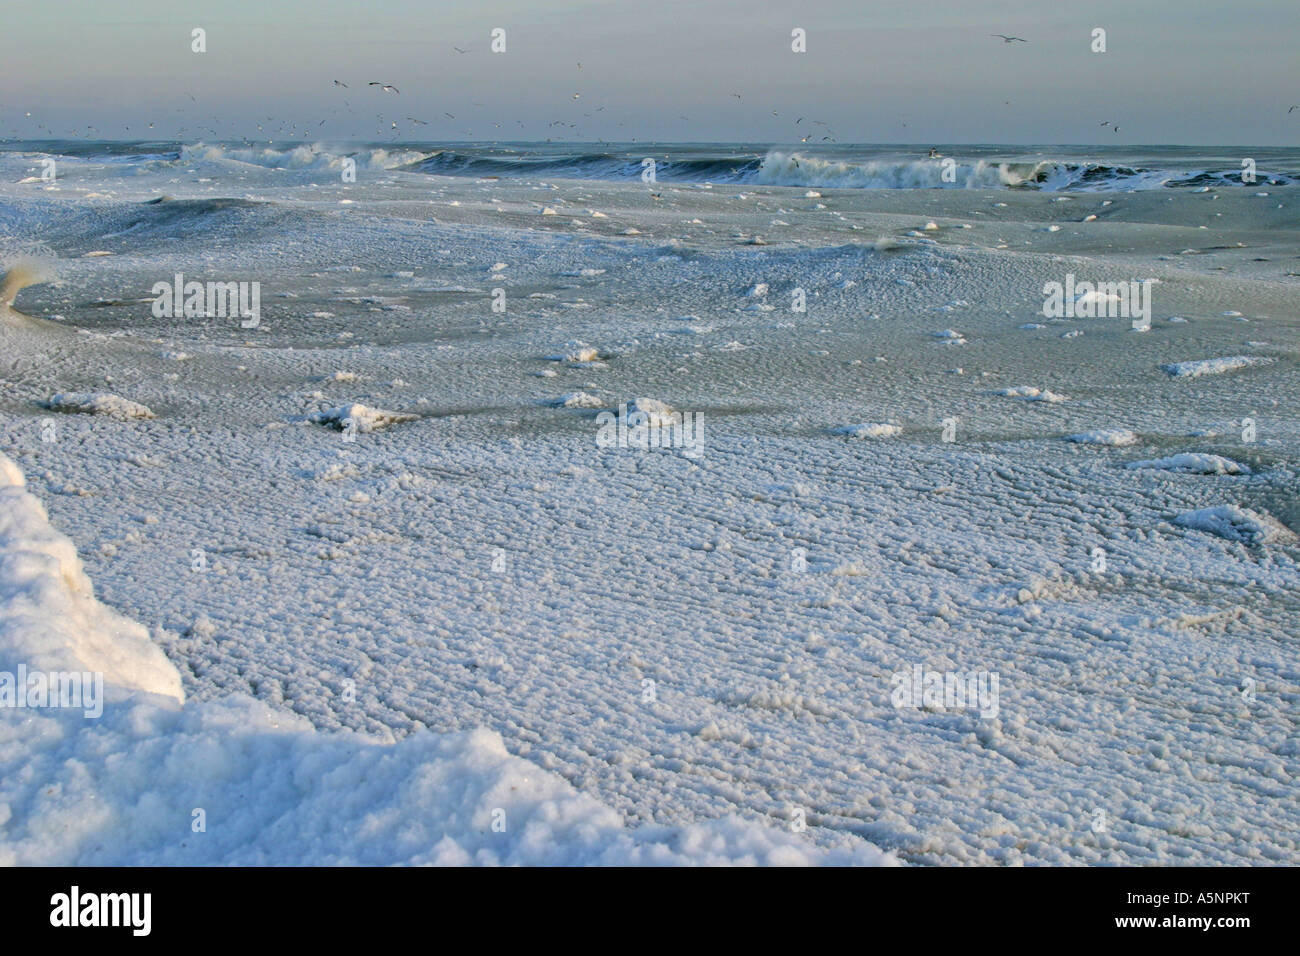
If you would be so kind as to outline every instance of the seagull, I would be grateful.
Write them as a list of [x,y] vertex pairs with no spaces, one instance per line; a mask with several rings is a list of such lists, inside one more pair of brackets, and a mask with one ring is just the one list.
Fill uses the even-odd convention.
[[428,125],[426,121],[419,120],[409,116],[408,115],[407,120],[413,123],[420,125]]
[[469,50],[465,50],[460,48],[453,45],[453,50],[460,54],[464,54],[470,52]]
[[376,81],[370,81],[368,85],[381,87],[383,92],[387,92],[400,93],[400,91],[394,86],[388,84],[384,84]]
[[1110,121],[1106,121],[1100,124],[1101,127],[1105,127],[1110,125]]
[[1022,38],[998,34],[991,34],[990,37],[998,37],[1003,39],[1004,43],[1021,42],[1029,42]]
[[739,100],[742,99],[741,94],[734,92],[730,95]]
[[337,80],[333,80],[333,85],[341,87],[348,88],[346,84],[336,79]]
[[1288,110],[1288,114],[1293,111],[1300,107],[1296,105],[1292,105]]

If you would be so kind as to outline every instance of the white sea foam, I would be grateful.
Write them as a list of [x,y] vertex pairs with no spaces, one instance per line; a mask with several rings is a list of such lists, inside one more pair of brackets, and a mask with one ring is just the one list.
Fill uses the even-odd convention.
[[156,416],[149,408],[141,404],[107,392],[65,392],[55,394],[45,404],[50,410],[67,413],[79,413],[97,415],[126,420],[137,419],[151,419]]
[[352,159],[357,168],[376,170],[394,170],[429,158],[434,153],[405,149],[388,150],[383,148],[355,149],[309,144],[283,149],[213,145],[199,143],[182,147],[180,153],[184,162],[241,163],[274,169],[342,171],[346,159]]
[[754,182],[770,185],[897,189],[908,188],[951,188],[994,189],[1024,184],[1035,179],[1042,164],[1024,168],[1005,163],[991,164],[981,161],[956,165],[953,183],[945,180],[945,166],[941,160],[892,161],[882,160],[859,163],[828,159],[806,154],[771,151],[764,158],[753,178]]
[[1275,360],[1270,357],[1246,356],[1232,356],[1230,357],[1187,361],[1162,365],[1161,369],[1174,378],[1194,378],[1209,375],[1217,375],[1250,367],[1270,364]]
[[1138,440],[1136,435],[1131,430],[1120,428],[1108,428],[1073,434],[1066,436],[1069,442],[1080,444],[1119,447],[1136,444]]
[[1218,455],[1202,453],[1179,453],[1163,458],[1130,462],[1125,467],[1131,469],[1156,470],[1206,475],[1248,475],[1252,473],[1248,466]]
[[1296,535],[1270,515],[1260,513],[1251,509],[1229,504],[1180,513],[1172,521],[1178,526],[1205,532],[1234,541],[1255,545],[1266,544],[1284,540],[1293,540]]

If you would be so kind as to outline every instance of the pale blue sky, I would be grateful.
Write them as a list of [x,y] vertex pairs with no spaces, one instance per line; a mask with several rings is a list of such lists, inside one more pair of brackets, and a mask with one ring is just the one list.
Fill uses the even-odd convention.
[[[0,135],[44,136],[37,123],[62,136],[95,125],[103,138],[181,137],[285,139],[290,121],[321,139],[390,139],[394,120],[401,139],[523,139],[794,142],[813,118],[828,123],[840,142],[1216,144],[1295,145],[1300,141],[1300,88],[1300,1],[1272,0],[1203,3],[1196,0],[1094,0],[1086,4],[997,0],[802,0],[786,3],[731,0],[357,0],[184,2],[173,0],[60,0],[12,8],[0,37]],[[488,52],[491,28],[507,30],[507,53]],[[206,28],[208,53],[190,52],[191,28]],[[808,53],[790,52],[790,30],[807,30]],[[1107,29],[1107,53],[1090,52],[1092,28]],[[401,94],[385,94],[365,84],[373,80],[396,84]],[[1004,44],[989,33],[1023,36],[1029,43]],[[1119,136],[1098,124],[1109,119],[1122,127]]]

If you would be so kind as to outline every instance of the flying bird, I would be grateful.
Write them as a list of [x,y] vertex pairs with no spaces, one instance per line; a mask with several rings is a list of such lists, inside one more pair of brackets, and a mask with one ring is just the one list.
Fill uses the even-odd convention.
[[1288,110],[1288,114],[1293,111],[1300,107],[1296,105],[1292,105]]
[[375,81],[370,81],[368,85],[381,87],[383,92],[401,93],[396,87],[389,84],[385,84]]
[[332,81],[334,85],[339,87],[348,88],[347,84],[346,84],[336,79]]
[[460,48],[453,45],[453,50],[460,54],[464,54],[470,52],[469,50],[465,50]]
[[1010,36],[999,34],[991,34],[990,37],[998,37],[1003,39],[1004,43],[1021,42],[1028,42],[1028,41],[1018,37]]

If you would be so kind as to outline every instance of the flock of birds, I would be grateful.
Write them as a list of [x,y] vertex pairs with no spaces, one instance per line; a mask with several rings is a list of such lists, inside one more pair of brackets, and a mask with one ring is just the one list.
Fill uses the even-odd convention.
[[[803,135],[799,142],[806,143],[812,141],[837,143],[836,135],[826,122],[819,120],[810,120],[812,124],[822,127],[825,131],[816,141],[817,131]],[[394,137],[401,132],[397,122],[381,114],[375,114],[381,125],[375,132],[380,135],[387,134]],[[380,81],[368,81],[366,85],[370,87],[378,87],[381,92],[400,95],[400,89],[393,84]],[[548,122],[546,127],[549,133],[557,128],[579,130],[578,124],[561,119]],[[412,124],[419,126],[430,125],[427,121],[406,114],[405,119]],[[601,105],[583,114],[583,118],[590,118],[606,109],[606,105]],[[352,89],[349,85],[341,80],[333,79],[332,86],[343,89]],[[740,92],[732,92],[730,96],[740,101],[744,98]],[[570,96],[573,101],[581,100],[581,92],[575,92]],[[452,49],[461,54],[472,52],[452,45]],[[455,121],[456,115],[444,111],[443,116]],[[516,124],[522,129],[528,128],[522,120],[515,120]],[[462,134],[473,135],[473,129],[463,129]],[[689,117],[680,113],[678,119],[689,121]],[[804,116],[796,120],[796,127],[804,122]],[[581,71],[582,63],[576,60],[576,68]],[[350,101],[344,100],[345,107],[351,109]],[[780,117],[779,111],[773,110],[771,115]],[[502,124],[494,122],[493,127],[499,129]],[[483,107],[481,103],[474,103],[474,107]],[[553,137],[548,135],[547,142],[552,141]],[[626,124],[619,122],[617,126],[622,127]],[[630,142],[637,142],[634,136]],[[598,139],[602,144],[607,141]],[[382,125],[388,123],[387,129]]]
[[[313,136],[329,119],[322,119],[314,128],[306,125],[300,130],[296,121],[282,121],[273,130],[260,123],[255,125],[261,135],[269,132],[273,135],[266,142],[273,145],[276,136],[291,140]],[[836,134],[825,121],[812,119],[809,123],[822,129],[804,132],[809,128],[802,127],[805,117],[800,116],[795,122],[793,131],[800,143],[835,143],[839,141]],[[397,120],[381,112],[375,114],[378,124],[374,134],[395,140],[402,132]],[[561,134],[579,136],[583,135],[578,123],[562,119],[555,119],[546,124],[547,142],[551,142],[557,126]],[[400,95],[401,91],[395,84],[379,81],[367,81],[366,87],[376,87],[381,94]],[[1028,39],[994,32],[990,37],[1000,39],[1005,44],[1028,43]],[[430,121],[405,114],[404,119],[413,126],[430,126]],[[193,131],[218,137],[218,131],[212,126],[195,125]],[[87,125],[85,129],[84,139],[97,139],[102,131],[97,127]],[[55,131],[41,123],[35,123],[34,128],[52,138],[56,138]],[[1098,124],[1104,128],[1109,127],[1117,134],[1122,128],[1112,120]],[[334,78],[332,87],[350,91],[349,83]],[[583,114],[583,118],[590,118],[606,109],[604,104]],[[471,50],[451,45],[451,49],[458,55],[470,54]],[[83,134],[79,127],[65,132],[76,138],[81,138]],[[350,101],[344,98],[343,107],[351,114],[355,113]],[[177,129],[176,136],[192,132],[190,127],[182,126]],[[469,138],[474,135],[473,128],[464,128],[458,131]],[[445,111],[442,115],[453,122],[458,121],[455,114]],[[8,132],[11,137],[18,138],[19,131],[11,126]],[[521,131],[528,128],[523,120],[514,120]],[[733,92],[729,95],[739,101],[743,100],[741,92]],[[1288,114],[1300,109],[1300,105],[1293,105],[1287,110]],[[191,101],[197,103],[197,99],[192,93],[184,92]],[[573,92],[572,101],[580,100],[581,92]],[[155,122],[149,121],[146,130],[155,130]],[[501,129],[501,122],[493,122],[493,129]],[[252,145],[252,140],[244,136],[244,145]],[[689,122],[689,117],[679,113],[679,119]],[[274,116],[265,118],[267,124],[275,122]],[[124,132],[131,133],[133,127],[123,126]],[[472,103],[475,108],[484,108],[484,104]],[[331,115],[338,117],[338,108],[331,111]],[[576,61],[577,70],[582,70],[581,61]],[[771,110],[774,117],[782,115],[776,110]],[[32,119],[32,112],[27,112],[25,118]],[[900,122],[903,128],[907,127],[906,122]],[[1010,101],[1004,101],[1004,105],[1011,105]],[[621,121],[617,127],[625,127]]]

